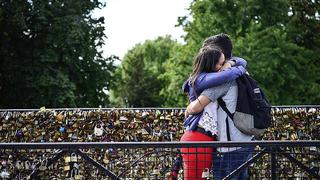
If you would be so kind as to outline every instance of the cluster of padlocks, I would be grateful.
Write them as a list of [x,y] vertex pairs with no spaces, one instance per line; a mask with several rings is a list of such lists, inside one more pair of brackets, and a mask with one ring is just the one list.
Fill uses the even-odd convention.
[[1,123],[0,124],[0,142],[74,142],[109,141],[135,141],[139,142],[144,141],[169,141],[176,140],[183,134],[183,126],[182,126],[184,115],[182,110],[161,111],[159,110],[117,110],[103,111],[99,110],[85,111],[76,110],[70,111],[56,111],[43,109],[37,112],[0,112]]
[[[37,111],[0,111],[0,142],[7,142],[120,142],[179,141],[184,131],[183,123],[184,119],[184,109],[105,109],[83,110],[76,109],[68,110],[49,110],[44,108]],[[71,152],[65,155],[53,165],[46,167],[47,161],[55,155],[57,149],[43,150],[36,150],[1,150],[0,178],[23,179],[33,172],[37,164],[40,171],[40,176],[50,179],[91,179],[89,177],[108,178],[91,165],[87,163],[78,155]],[[151,148],[115,149],[84,149],[83,151],[108,169],[129,179],[143,178],[150,179],[162,179],[167,176],[178,152],[178,149]],[[273,108],[273,114],[274,124],[258,139],[273,140],[295,140],[320,139],[320,109],[292,108]],[[312,166],[319,169],[319,148],[315,148],[306,150],[297,148],[292,150],[298,160],[315,162]],[[260,173],[270,165],[270,160],[266,159],[256,163],[250,169],[251,177],[269,177],[268,172]],[[291,177],[303,172],[292,167],[285,175]]]
[[[294,141],[299,140],[320,140],[320,108],[274,108],[272,112],[273,116],[273,123],[271,127],[266,130],[261,139],[266,140],[290,140]],[[285,147],[285,153],[281,152],[273,152],[277,155],[276,160],[278,165],[277,168],[277,177],[281,179],[309,179],[310,175],[302,169],[297,167],[297,165],[287,159],[283,154],[289,154],[297,160],[316,173],[320,174],[320,151],[319,147]],[[250,168],[250,174],[253,179],[267,179],[271,177],[271,159],[270,154],[267,154],[251,167]]]
[[[0,112],[0,141],[3,142],[103,142],[131,142],[154,141],[172,141],[179,140],[184,131],[183,125],[184,113],[183,109],[161,110],[154,109],[144,110],[121,110],[117,109],[113,110],[90,110],[84,111],[75,109],[73,110],[50,110],[42,109],[38,111],[4,111]],[[53,166],[49,166],[45,171],[46,163],[54,154],[54,150],[29,150],[11,151],[7,150],[2,152],[1,161],[1,166],[3,177],[7,174],[11,177],[24,177],[31,173],[35,168],[37,163],[40,164],[39,168],[41,172],[40,176],[62,179],[68,178],[83,179],[90,179],[90,177],[97,177],[102,178],[104,175],[89,164],[84,162],[79,156],[73,153],[66,155]],[[132,164],[133,161],[146,153],[146,149],[132,149],[129,153],[125,153],[130,149],[113,149],[111,148],[98,150],[94,149],[89,149],[83,150],[89,155],[106,167],[118,174],[127,169],[126,174],[127,177],[157,177],[161,175],[161,170],[166,169],[166,172],[170,170],[170,166],[173,160],[171,156],[165,156],[166,152],[162,151],[158,151],[148,157],[142,158],[140,163]],[[148,172],[148,167],[152,167],[151,172]],[[63,170],[57,173],[56,168]],[[174,154],[178,152],[170,150]],[[163,163],[159,163],[160,158]]]

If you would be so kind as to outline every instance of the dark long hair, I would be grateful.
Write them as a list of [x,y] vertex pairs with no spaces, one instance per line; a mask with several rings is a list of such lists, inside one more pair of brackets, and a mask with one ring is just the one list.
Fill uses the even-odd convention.
[[206,47],[202,47],[199,52],[194,59],[193,66],[193,70],[190,76],[190,79],[193,87],[194,89],[195,82],[199,74],[204,72],[207,73],[214,72],[215,67],[218,62],[219,62],[219,58],[221,57],[222,53],[221,49],[215,46],[204,46]]

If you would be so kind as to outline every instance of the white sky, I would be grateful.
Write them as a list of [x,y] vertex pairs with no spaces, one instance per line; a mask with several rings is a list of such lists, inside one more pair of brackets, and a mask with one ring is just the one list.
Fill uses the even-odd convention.
[[188,8],[192,0],[106,0],[106,7],[100,10],[94,11],[94,16],[105,16],[105,28],[106,26],[105,35],[108,37],[105,42],[106,44],[103,48],[105,56],[116,55],[122,59],[126,52],[136,44],[141,43],[148,39],[155,39],[159,36],[163,36],[169,34],[180,42],[184,42],[181,38],[184,33],[181,27],[176,27],[178,16],[184,16],[188,14]]

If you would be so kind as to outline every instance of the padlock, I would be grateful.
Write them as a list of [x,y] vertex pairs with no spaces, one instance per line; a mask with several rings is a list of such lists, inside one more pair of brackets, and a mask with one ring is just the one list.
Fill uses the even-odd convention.
[[202,173],[202,176],[200,177],[208,179],[209,177],[209,173],[210,175],[209,170],[208,168],[205,168]]
[[80,167],[78,163],[75,162],[73,165],[73,168],[78,169],[80,168],[78,167]]
[[58,123],[62,123],[63,119],[65,118],[62,112],[61,112],[55,116],[55,118]]
[[97,124],[94,129],[94,132],[95,136],[99,137],[103,135],[104,130],[101,124]]
[[18,170],[20,170],[24,168],[23,165],[23,163],[19,160],[17,160],[15,166]]
[[141,129],[142,134],[145,135],[149,135],[149,134],[146,129],[142,128],[144,129]]
[[125,116],[120,116],[119,120],[122,121],[127,121],[129,119]]
[[43,159],[40,164],[39,169],[41,171],[43,171],[47,169],[47,159]]
[[65,165],[64,167],[64,171],[69,171],[70,169],[70,165]]
[[146,111],[143,111],[141,116],[144,118],[145,118],[150,114]]
[[71,159],[70,157],[71,162],[77,162],[78,158],[77,160],[77,154],[73,152],[72,154],[71,152]]
[[69,156],[68,156],[64,157],[65,164],[66,163],[72,162],[71,161],[71,157]]
[[77,174],[77,176],[76,174],[74,178],[77,180],[80,180],[85,178],[81,175]]
[[24,162],[25,170],[30,170],[31,166],[30,161],[27,160]]

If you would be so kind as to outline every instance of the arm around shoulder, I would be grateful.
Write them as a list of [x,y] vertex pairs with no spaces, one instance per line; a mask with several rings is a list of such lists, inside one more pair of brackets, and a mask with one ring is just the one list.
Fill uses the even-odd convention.
[[232,57],[231,60],[233,60],[235,62],[235,66],[239,66],[246,67],[247,65],[247,61],[245,59],[238,57]]
[[198,91],[202,91],[209,88],[221,85],[227,82],[234,80],[244,74],[245,74],[246,70],[244,67],[240,66],[235,66],[237,67],[232,67],[220,72],[208,73],[207,73],[200,79],[201,78],[198,79],[196,84],[197,84],[196,90]]

